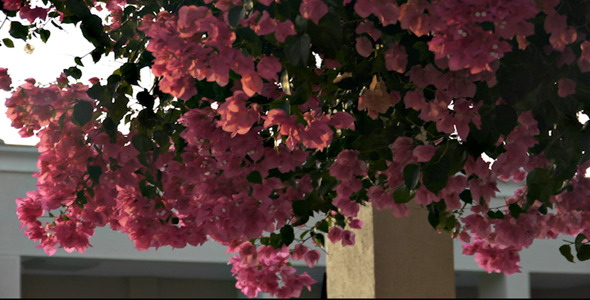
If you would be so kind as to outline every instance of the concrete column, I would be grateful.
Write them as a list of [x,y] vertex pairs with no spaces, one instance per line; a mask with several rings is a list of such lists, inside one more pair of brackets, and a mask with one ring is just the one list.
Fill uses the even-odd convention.
[[401,218],[393,217],[390,210],[379,211],[368,206],[360,208],[359,217],[365,222],[362,230],[356,230],[356,242],[354,246],[341,247],[340,243],[334,245],[327,241],[327,298],[426,298],[430,297],[443,298],[455,298],[453,250],[453,241],[447,233],[439,234],[428,224],[426,208],[411,207],[411,217]]
[[153,277],[129,277],[129,298],[159,298],[158,291],[158,279]]
[[21,278],[20,257],[15,255],[0,255],[0,298],[21,298]]
[[479,297],[482,298],[530,298],[530,277],[528,272],[521,273],[517,273],[507,276],[497,273],[492,273],[490,274],[486,273],[480,274],[478,279]]

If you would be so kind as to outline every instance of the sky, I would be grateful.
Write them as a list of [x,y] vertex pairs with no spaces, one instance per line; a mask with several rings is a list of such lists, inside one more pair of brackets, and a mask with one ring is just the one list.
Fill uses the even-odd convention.
[[[35,78],[38,83],[44,84],[53,83],[63,70],[75,65],[74,58],[81,57],[82,63],[86,66],[82,68],[83,74],[79,82],[89,85],[88,78],[95,77],[105,79],[122,64],[111,58],[103,59],[96,66],[88,54],[94,47],[84,39],[79,29],[71,25],[64,26],[64,31],[57,29],[48,23],[46,29],[50,30],[51,36],[46,44],[39,39],[34,39],[27,42],[35,48],[31,54],[27,54],[24,49],[26,44],[23,40],[12,39],[14,43],[14,48],[8,48],[4,45],[0,47],[0,67],[6,68],[13,81],[11,86],[14,88],[22,84],[26,78]],[[11,93],[0,90],[0,137],[6,144],[21,145],[35,145],[38,141],[37,137],[21,138],[17,130],[10,126],[10,121],[6,116],[5,98],[10,97]],[[10,37],[9,32],[10,23],[6,21],[0,29],[0,39]],[[5,17],[0,13],[0,25]]]

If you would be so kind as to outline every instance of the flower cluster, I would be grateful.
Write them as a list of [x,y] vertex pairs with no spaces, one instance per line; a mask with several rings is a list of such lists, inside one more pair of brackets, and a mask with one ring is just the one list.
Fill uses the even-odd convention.
[[[262,291],[282,298],[299,296],[303,287],[309,288],[315,282],[307,273],[299,274],[288,260],[301,261],[313,268],[321,253],[303,244],[310,241],[323,248],[325,239],[345,246],[354,245],[360,205],[369,203],[378,209],[390,209],[395,217],[409,216],[408,202],[429,208],[436,230],[448,232],[465,242],[463,254],[472,255],[484,270],[509,274],[519,271],[519,251],[530,246],[534,239],[589,233],[590,181],[583,176],[588,165],[584,147],[586,130],[575,117],[589,108],[577,98],[588,89],[583,80],[590,69],[590,43],[584,40],[589,33],[566,2],[554,0],[336,1],[304,0],[296,7],[286,1],[207,0],[188,5],[167,4],[163,9],[152,1],[94,0],[92,8],[109,10],[108,24],[97,24],[81,15],[84,34],[97,48],[92,57],[111,51],[129,60],[102,86],[98,78],[91,79],[92,87],[69,81],[64,73],[55,84],[40,87],[33,78],[11,91],[12,81],[6,69],[0,67],[0,89],[14,92],[6,102],[8,116],[24,138],[36,134],[40,139],[36,190],[16,200],[18,217],[26,234],[50,255],[61,249],[84,252],[96,227],[109,226],[128,235],[138,249],[198,246],[211,239],[227,246],[237,287],[252,298]],[[49,18],[49,8],[31,8],[29,2],[2,0],[2,10],[15,11],[30,21]],[[507,199],[504,211],[489,207],[496,195],[499,181],[521,182],[524,187]],[[132,92],[141,68],[148,66],[156,78],[153,88],[136,95]],[[61,2],[53,6],[60,18],[73,17]],[[127,106],[128,97],[135,97],[143,109],[137,113]],[[118,121],[130,127],[127,134],[117,130]],[[309,218],[321,214],[322,220],[308,225]],[[43,224],[39,219],[48,215],[54,220]],[[94,34],[104,29],[108,38]],[[305,230],[297,237],[293,228]]]

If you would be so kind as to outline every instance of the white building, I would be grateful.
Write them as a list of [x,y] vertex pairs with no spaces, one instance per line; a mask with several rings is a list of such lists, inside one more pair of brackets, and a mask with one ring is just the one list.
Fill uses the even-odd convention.
[[[137,251],[127,236],[106,228],[97,229],[95,236],[91,238],[92,247],[84,253],[67,253],[60,248],[54,256],[49,257],[31,241],[24,236],[17,218],[15,199],[25,197],[25,192],[35,189],[35,179],[30,175],[36,171],[37,148],[27,146],[0,145],[0,247],[0,298],[122,298],[147,297],[162,298],[245,298],[234,286],[236,280],[232,278],[225,247],[214,243],[182,249],[161,248],[156,251]],[[560,255],[558,249],[563,240],[537,240],[532,246],[521,253],[522,272],[507,277],[499,274],[489,274],[479,269],[472,256],[462,256],[460,242],[455,241],[454,260],[457,298],[477,297],[496,298],[590,298],[590,262],[570,263]],[[311,292],[304,291],[301,298],[321,298],[326,258],[322,257],[317,267],[310,269],[301,264],[297,266],[306,271],[318,281]],[[516,187],[507,185],[500,188],[506,195]]]

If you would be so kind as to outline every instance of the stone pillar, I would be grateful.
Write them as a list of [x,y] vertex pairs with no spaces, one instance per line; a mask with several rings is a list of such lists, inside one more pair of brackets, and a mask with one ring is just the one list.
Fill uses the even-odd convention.
[[352,246],[342,247],[340,243],[333,245],[327,239],[327,298],[455,298],[455,285],[453,251],[453,242],[449,234],[436,232],[428,223],[426,209],[418,207],[411,207],[411,217],[394,218],[390,210],[379,211],[369,206],[360,208],[359,216],[364,222],[362,230],[356,230],[356,244]]
[[489,273],[480,274],[478,278],[479,298],[530,298],[530,280],[528,271],[521,273],[517,273],[507,276],[497,273],[487,274]]
[[20,298],[21,294],[21,278],[20,257],[15,255],[0,255],[0,298]]

